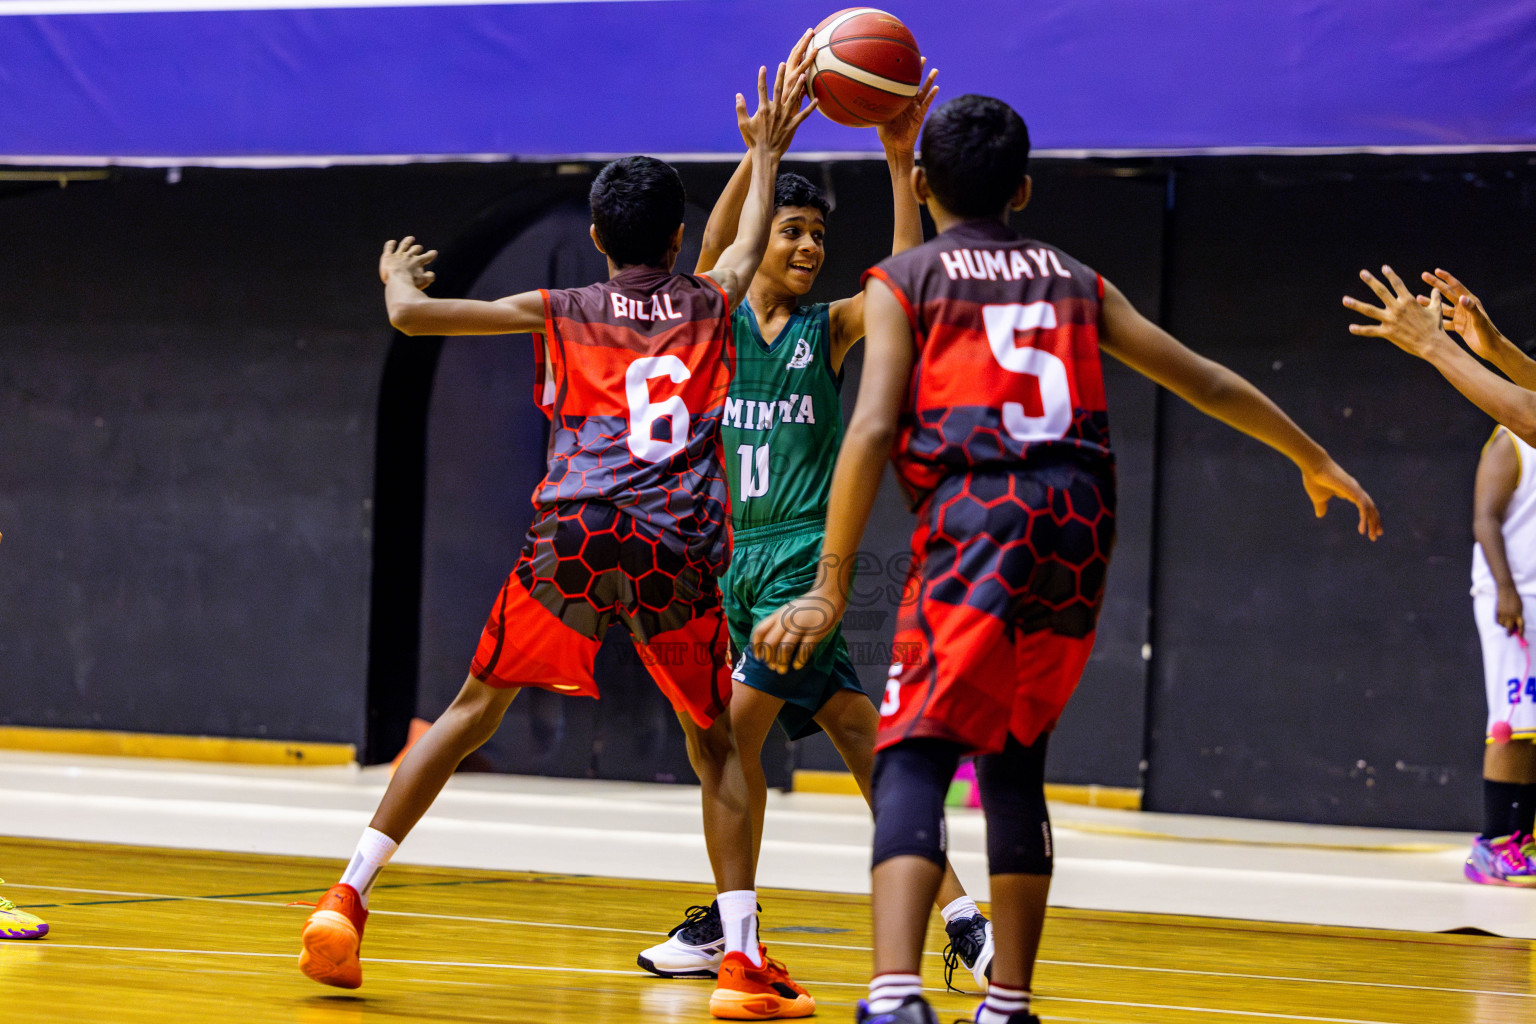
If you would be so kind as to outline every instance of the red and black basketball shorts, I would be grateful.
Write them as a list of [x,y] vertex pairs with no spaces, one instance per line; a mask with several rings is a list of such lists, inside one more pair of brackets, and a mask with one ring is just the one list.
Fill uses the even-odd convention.
[[1079,681],[1092,648],[1115,533],[1113,470],[1093,471],[1072,463],[946,476],[920,510],[912,542],[913,559],[899,612],[889,680],[882,705],[877,750],[909,738],[938,738],[956,742],[979,754],[1001,751],[1009,734],[1027,746],[1054,726]]
[[609,625],[623,622],[653,679],[678,712],[687,714],[700,728],[707,728],[729,703],[731,683],[728,643],[717,580],[707,567],[688,555],[682,537],[654,536],[623,511],[609,504],[578,502],[553,506],[534,520],[518,562],[502,588],[482,634],[471,668],[474,677],[494,687],[537,687],[572,695],[600,696],[593,675],[594,658]]

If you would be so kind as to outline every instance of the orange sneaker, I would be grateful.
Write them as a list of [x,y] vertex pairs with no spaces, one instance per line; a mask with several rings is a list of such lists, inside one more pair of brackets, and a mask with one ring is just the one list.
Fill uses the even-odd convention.
[[815,1013],[815,1002],[805,989],[791,978],[783,964],[768,957],[765,947],[759,945],[762,967],[755,966],[742,952],[726,953],[720,966],[716,987],[710,999],[710,1011],[713,1017],[738,1020],[761,1020],[806,1017]]
[[349,989],[361,987],[362,975],[358,954],[362,935],[368,914],[356,890],[350,885],[338,883],[330,888],[318,902],[315,910],[304,923],[302,934],[303,949],[299,961],[300,970],[311,979],[322,984]]

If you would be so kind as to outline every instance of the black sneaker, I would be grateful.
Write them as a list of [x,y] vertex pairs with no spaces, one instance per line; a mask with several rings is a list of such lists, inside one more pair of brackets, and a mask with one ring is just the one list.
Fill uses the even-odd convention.
[[712,978],[717,976],[725,950],[723,927],[717,903],[689,908],[684,921],[669,931],[667,940],[643,951],[637,958],[638,965],[647,971],[665,978]]
[[986,992],[991,973],[994,948],[992,924],[978,913],[966,918],[961,918],[946,924],[945,929],[950,940],[943,952],[946,987],[959,992],[952,984],[953,977],[961,964],[971,973],[981,991]]
[[921,995],[910,995],[903,1000],[896,1010],[884,1013],[874,1014],[868,1008],[867,1000],[858,1001],[856,1020],[859,1024],[939,1024],[934,1011]]

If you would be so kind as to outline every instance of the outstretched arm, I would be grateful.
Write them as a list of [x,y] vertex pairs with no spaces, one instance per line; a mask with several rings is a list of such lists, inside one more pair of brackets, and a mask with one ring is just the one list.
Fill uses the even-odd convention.
[[1105,280],[1105,294],[1101,314],[1101,346],[1104,351],[1183,398],[1199,410],[1264,443],[1290,458],[1302,472],[1303,484],[1318,516],[1324,516],[1330,499],[1337,496],[1353,503],[1359,511],[1359,532],[1374,541],[1381,533],[1380,516],[1371,498],[1349,474],[1339,467],[1322,447],[1290,419],[1278,406],[1248,381],[1219,363],[1198,355],[1141,315],[1117,288]]
[[542,297],[538,291],[526,292],[493,301],[432,298],[423,291],[435,279],[435,274],[426,268],[437,256],[437,250],[426,251],[409,235],[397,243],[392,240],[386,243],[378,266],[385,287],[385,300],[391,324],[406,335],[485,335],[515,333],[543,333],[544,313]]
[[884,282],[872,277],[866,286],[869,347],[855,409],[836,461],[817,582],[809,592],[760,622],[753,635],[754,653],[779,673],[805,666],[818,644],[839,621],[845,609],[852,568],[879,486],[884,464],[890,453],[915,354],[910,325],[894,294]]
[[744,97],[736,95],[738,128],[749,144],[750,178],[735,239],[721,254],[714,267],[706,273],[722,287],[732,310],[743,300],[765,252],[772,220],[774,191],[780,159],[787,151],[800,124],[816,109],[815,101],[801,109],[805,91],[805,72],[814,56],[814,51],[797,46],[796,51],[805,54],[794,66],[780,63],[770,93],[766,68],[760,68],[758,79],[759,106],[757,112],[748,118]]
[[[895,118],[876,127],[884,150],[891,179],[894,213],[892,255],[923,244],[921,209],[912,190],[911,181],[916,146],[924,120],[937,92],[935,68],[928,76],[910,104]],[[829,312],[832,335],[831,356],[834,370],[840,369],[847,351],[865,335],[865,293],[861,291],[858,295],[832,303]]]
[[1427,306],[1421,306],[1390,267],[1381,268],[1393,287],[1389,288],[1368,271],[1361,270],[1360,276],[1384,304],[1379,308],[1348,296],[1343,299],[1344,306],[1379,323],[1349,325],[1350,332],[1361,336],[1385,338],[1400,348],[1431,363],[1464,396],[1527,443],[1536,443],[1536,394],[1496,375],[1453,341],[1442,329],[1441,291],[1434,291]]
[[[1444,330],[1458,333],[1472,352],[1497,367],[1518,385],[1529,390],[1536,390],[1536,361],[1531,360],[1494,325],[1480,300],[1456,278],[1448,272],[1438,269],[1432,274],[1425,272],[1421,277],[1443,296]],[[1430,300],[1426,297],[1418,297],[1419,304],[1428,307]]]

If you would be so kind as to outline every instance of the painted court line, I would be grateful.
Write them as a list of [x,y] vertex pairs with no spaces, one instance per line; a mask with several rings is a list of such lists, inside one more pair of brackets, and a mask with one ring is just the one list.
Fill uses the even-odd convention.
[[[1397,983],[1214,971],[1181,968],[1118,964],[1041,958],[1040,963],[1055,966],[1242,980],[1259,980],[1310,984],[1527,999],[1536,998],[1536,993],[1417,985]],[[418,912],[374,910],[373,916],[396,917],[633,935],[653,938],[660,933],[654,931],[581,924]],[[38,885],[20,884],[9,887],[171,901],[195,901],[293,910],[290,904],[230,897],[202,897]],[[869,953],[872,947],[853,945],[798,941],[776,938],[775,945],[814,949]],[[380,961],[392,963],[438,963],[434,961]],[[929,950],[924,955],[936,958],[941,952]],[[295,895],[319,890],[294,890]],[[519,969],[540,970],[547,969],[529,966]],[[1328,1020],[1324,1018],[1297,1018],[1307,1020]],[[609,972],[629,975],[640,972]],[[496,966],[492,965],[456,965],[461,966]],[[401,883],[400,889],[412,887]]]
[[[1041,997],[1041,1003],[1063,1003],[1209,1014],[1234,1017],[1302,1022],[1306,1024],[1398,1024],[1389,1021],[1326,1017],[1204,1007],[1060,997]],[[364,958],[363,963],[427,967],[442,967],[630,977],[645,979],[653,976],[643,971],[465,961],[443,961],[393,958]],[[216,956],[279,959],[293,959],[293,953],[267,953],[247,951],[207,950],[53,943],[49,941],[30,948],[115,952],[132,952],[181,956]],[[864,983],[824,981],[807,979],[804,985],[864,989]],[[924,991],[943,992],[941,988],[929,986]]]

